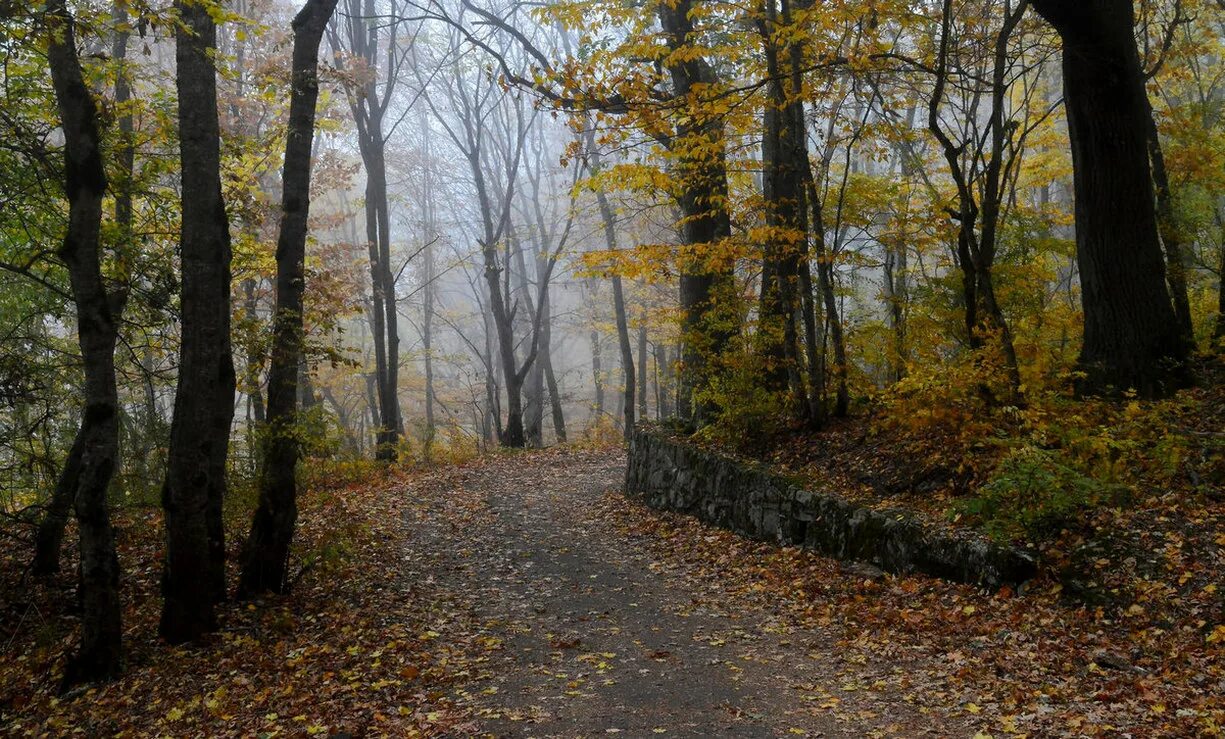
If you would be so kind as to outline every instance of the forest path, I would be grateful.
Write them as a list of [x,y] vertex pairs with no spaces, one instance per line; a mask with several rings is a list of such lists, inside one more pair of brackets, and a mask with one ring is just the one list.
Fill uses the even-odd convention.
[[[968,735],[966,725],[911,703],[889,688],[909,666],[895,658],[876,660],[848,659],[837,646],[834,629],[790,626],[766,599],[730,597],[719,586],[722,576],[656,546],[658,533],[624,525],[616,511],[639,506],[621,496],[625,458],[618,452],[553,450],[494,458],[416,478],[405,492],[415,499],[404,560],[406,582],[438,611],[433,636],[441,642],[467,640],[485,653],[473,659],[453,691],[458,703],[473,710],[481,733],[518,737],[633,736],[767,736]],[[642,509],[638,514],[657,518],[670,515]]]

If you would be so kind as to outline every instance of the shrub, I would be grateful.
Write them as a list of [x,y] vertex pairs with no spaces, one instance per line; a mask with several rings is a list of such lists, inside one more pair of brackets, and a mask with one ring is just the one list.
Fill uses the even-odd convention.
[[989,480],[979,491],[979,495],[958,504],[957,511],[976,517],[990,536],[998,540],[1022,540],[1037,542],[1053,538],[1063,529],[1077,525],[1088,511],[1101,504],[1115,501],[1127,490],[1124,486],[1106,484],[1085,475],[1070,464],[1060,452],[1029,445],[1025,445],[1013,450],[1000,462]]

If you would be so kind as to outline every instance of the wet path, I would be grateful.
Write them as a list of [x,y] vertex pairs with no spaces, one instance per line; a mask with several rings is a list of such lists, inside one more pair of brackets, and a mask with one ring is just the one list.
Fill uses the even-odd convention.
[[[506,457],[420,482],[422,489],[405,491],[427,501],[420,516],[411,522],[405,574],[430,588],[479,631],[474,637],[488,652],[455,691],[460,701],[476,708],[481,730],[498,736],[769,736],[960,735],[965,731],[934,727],[932,717],[885,693],[855,688],[873,684],[890,665],[850,665],[829,646],[835,640],[826,633],[776,628],[775,615],[758,603],[720,602],[698,578],[686,575],[686,562],[661,562],[641,536],[615,528],[604,514],[607,504],[629,505],[617,495],[623,475],[623,459],[605,452],[570,452]],[[438,627],[442,639],[455,638],[444,623]]]

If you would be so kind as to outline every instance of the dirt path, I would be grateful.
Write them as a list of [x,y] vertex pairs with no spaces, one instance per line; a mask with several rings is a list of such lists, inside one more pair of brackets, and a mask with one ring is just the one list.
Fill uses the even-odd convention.
[[768,736],[969,735],[968,727],[911,704],[887,688],[907,666],[906,659],[845,660],[829,632],[788,627],[761,599],[722,599],[705,572],[653,552],[646,537],[613,525],[607,507],[630,505],[619,497],[624,459],[606,452],[570,452],[504,458],[422,479],[405,492],[423,500],[410,522],[404,574],[439,604],[437,639],[474,638],[448,631],[473,628],[486,653],[454,689],[458,702],[474,708],[481,731],[500,736]]

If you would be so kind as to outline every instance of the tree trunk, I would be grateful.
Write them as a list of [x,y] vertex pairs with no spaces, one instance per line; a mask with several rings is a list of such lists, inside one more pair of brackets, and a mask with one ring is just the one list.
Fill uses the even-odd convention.
[[[525,383],[524,398],[525,403],[524,414],[525,439],[528,446],[535,448],[543,448],[543,429],[545,384],[542,361],[535,361],[528,372]],[[515,258],[522,304],[531,306],[531,298],[524,244],[517,239],[516,230],[511,226],[508,233]],[[530,310],[523,316],[524,331],[532,331],[534,325],[539,325],[542,339],[547,336],[546,329],[550,318],[548,314],[548,299],[540,307],[540,315],[536,316]],[[539,340],[538,356],[547,351],[546,343]]]
[[426,247],[425,262],[427,283],[424,290],[423,303],[423,324],[422,335],[424,359],[425,389],[425,416],[426,426],[424,446],[427,461],[436,435],[436,424],[435,411],[436,397],[433,358],[433,339],[434,293],[432,282],[434,278],[434,263],[432,247]]
[[663,420],[671,417],[669,385],[669,363],[667,355],[667,348],[665,344],[657,340],[654,350],[656,397],[656,420]]
[[[833,415],[840,418],[848,414],[849,398],[845,341],[834,286],[833,259],[826,246],[823,216],[821,212],[821,201],[817,195],[815,183],[810,175],[805,178],[811,215],[811,231],[817,265],[817,286],[824,306],[826,332],[833,346],[834,356],[834,377],[836,385],[835,405]],[[825,387],[823,371],[820,386]],[[823,407],[821,417],[825,416]]]
[[1165,267],[1159,241],[1147,142],[1149,107],[1133,32],[1133,9],[1131,0],[1086,0],[1080,3],[1034,0],[1034,8],[1059,32],[1063,45],[1064,96],[1073,158],[1077,254],[1085,324],[1080,366],[1085,376],[1079,387],[1083,392],[1114,394],[1134,389],[1142,396],[1159,396],[1189,383],[1188,352],[1165,283]]
[[647,339],[646,316],[645,311],[639,314],[640,321],[637,332],[637,346],[638,356],[636,389],[637,395],[637,419],[644,420],[648,419],[647,364]]
[[[635,395],[639,390],[636,376],[622,281],[619,274],[613,273],[610,277],[614,302],[614,318],[617,331],[623,382],[622,411],[622,428],[624,440],[628,443],[631,439],[635,423]],[[595,193],[607,250],[612,254],[618,250],[615,213],[603,189],[597,189]],[[587,135],[587,154],[591,173],[598,173],[602,167],[601,156],[595,142],[594,129],[588,124]],[[602,388],[597,379],[598,406],[603,406]],[[593,351],[598,337],[597,333],[593,331]],[[644,361],[640,353],[639,361]]]
[[182,188],[181,259],[181,355],[170,441],[168,469],[162,496],[167,533],[162,589],[164,600],[159,633],[171,643],[190,641],[217,627],[213,604],[225,598],[224,541],[221,513],[226,484],[225,474],[235,384],[230,335],[230,238],[220,179],[220,139],[214,62],[216,27],[207,7],[195,2],[176,0],[181,25],[175,28]]
[[1167,270],[1166,274],[1167,284],[1172,299],[1174,312],[1182,338],[1188,348],[1193,349],[1195,342],[1192,318],[1187,286],[1185,248],[1176,212],[1157,125],[1150,103],[1148,118],[1148,144],[1152,170],[1152,176],[1156,191],[1158,230],[1164,250]]
[[[550,400],[552,421],[557,443],[566,443],[567,439],[563,406],[558,384],[552,363],[551,351],[546,351],[541,358],[544,368],[546,382]],[[546,342],[546,350],[549,344]]]
[[833,345],[834,359],[834,378],[836,385],[835,403],[833,413],[834,417],[845,417],[849,410],[849,398],[847,360],[845,341],[834,288],[833,258],[823,246],[824,240],[823,235],[816,238],[818,265],[818,284],[824,303],[827,331]]
[[69,204],[69,224],[59,255],[67,265],[77,316],[78,339],[84,363],[85,409],[73,451],[80,450],[76,461],[66,465],[59,485],[71,488],[78,526],[81,561],[82,635],[80,649],[65,668],[64,688],[81,682],[111,679],[122,669],[121,609],[118,590],[119,568],[108,508],[107,489],[118,464],[118,401],[114,356],[117,339],[116,301],[108,296],[101,272],[101,226],[103,201],[107,187],[95,103],[86,84],[76,51],[74,22],[62,0],[50,0],[46,9],[49,28],[48,60],[65,142],[65,189]]
[[372,292],[369,316],[375,346],[376,390],[379,412],[376,421],[376,460],[393,461],[396,456],[402,422],[398,401],[399,339],[394,276],[390,264],[390,226],[383,119],[396,82],[391,65],[380,97],[378,74],[380,59],[379,39],[380,25],[370,21],[377,16],[374,0],[347,0],[343,44],[338,26],[332,26],[328,32],[334,51],[344,46],[367,65],[366,74],[358,90],[349,89],[349,104],[357,129],[359,150],[366,173],[365,202],[366,237],[368,245]]
[[60,572],[60,558],[66,523],[72,510],[77,489],[84,445],[83,427],[79,427],[73,443],[65,460],[46,510],[36,532],[33,560],[31,565],[32,573],[37,576],[47,576]]
[[[621,276],[614,274],[611,279],[614,302],[614,311],[619,341],[623,387],[623,438],[628,443],[632,436],[635,423],[635,412],[636,376],[629,332]],[[606,235],[609,230],[606,224]]]
[[694,9],[692,0],[659,3],[656,8],[669,50],[683,53],[666,65],[677,100],[694,102],[685,108],[676,128],[675,149],[680,152],[673,171],[682,188],[677,201],[683,218],[683,251],[679,279],[679,299],[682,312],[683,355],[679,397],[680,415],[692,428],[703,426],[711,420],[716,407],[703,395],[715,363],[736,331],[717,315],[718,302],[729,298],[718,295],[733,285],[733,266],[709,258],[708,250],[731,237],[724,129],[721,118],[711,116],[702,109],[698,98],[720,81],[714,69],[704,58],[694,55],[695,31],[691,14]]
[[808,424],[817,429],[825,423],[824,392],[824,348],[819,336],[815,295],[809,259],[800,264],[799,279],[799,287],[802,297],[802,315],[804,330],[804,345],[806,357]]
[[259,481],[259,501],[245,546],[238,595],[246,599],[267,591],[283,593],[288,586],[288,560],[297,514],[296,467],[300,453],[295,434],[297,377],[302,358],[304,265],[310,203],[310,183],[316,106],[318,95],[318,50],[324,31],[338,0],[308,0],[293,21],[292,86],[283,172],[282,213],[277,251],[276,304],[269,380],[268,425],[264,435],[265,446]]
[[423,302],[422,337],[424,358],[426,427],[423,454],[428,462],[436,433],[435,407],[436,403],[433,356],[433,324],[435,309],[434,282],[436,278],[436,272],[434,249],[435,233],[433,167],[430,130],[424,106],[420,106],[420,127],[424,144],[423,227],[425,284],[423,288]]
[[391,270],[385,151],[380,117],[373,116],[369,122],[363,154],[367,174],[366,197],[367,238],[370,244],[372,289],[374,308],[372,314],[375,337],[377,390],[380,412],[376,459],[390,462],[396,458],[400,424],[398,401],[398,315],[396,310],[395,285]]
[[[73,507],[83,450],[80,428],[66,459],[51,500],[36,533],[34,555],[31,567],[34,575],[43,576],[59,572],[63,537],[67,519]],[[115,222],[126,248],[132,248],[132,180],[134,168],[133,118],[129,110],[119,115],[118,124],[119,139],[118,150],[120,177],[118,182],[113,183]],[[112,57],[119,65],[114,91],[114,102],[117,107],[125,105],[131,98],[131,89],[125,64],[129,37],[127,8],[123,2],[116,2],[112,9],[112,20],[115,30],[112,46]],[[57,5],[49,9],[53,13],[63,13],[63,8]],[[120,299],[117,313],[121,311],[124,300]]]
[[[809,162],[799,83],[789,66],[799,61],[797,54],[788,54],[785,64],[775,39],[777,24],[774,0],[767,0],[759,26],[769,82],[763,115],[762,180],[766,223],[771,227],[771,239],[765,244],[760,297],[761,335],[766,366],[763,380],[767,388],[779,393],[790,391],[795,412],[802,416],[808,413],[798,355],[797,302],[800,263],[807,258],[807,226],[803,180],[800,169]],[[783,2],[783,23],[790,25],[789,3]]]
[[905,377],[907,357],[906,349],[904,312],[907,299],[906,275],[907,265],[907,246],[899,241],[886,245],[884,265],[884,296],[888,318],[888,324],[893,338],[893,350],[890,358],[891,364],[889,381],[897,383]]

